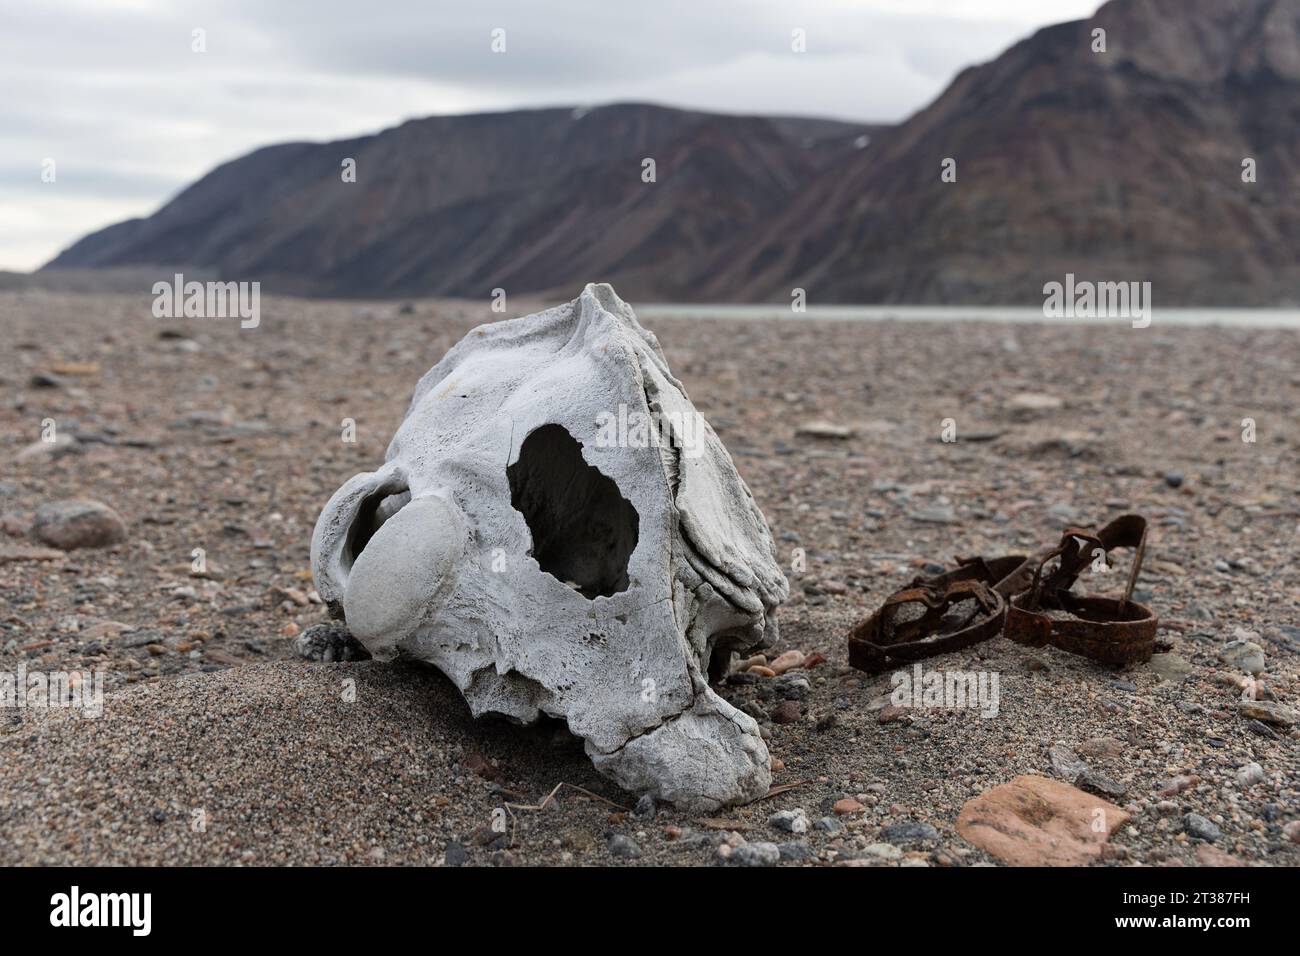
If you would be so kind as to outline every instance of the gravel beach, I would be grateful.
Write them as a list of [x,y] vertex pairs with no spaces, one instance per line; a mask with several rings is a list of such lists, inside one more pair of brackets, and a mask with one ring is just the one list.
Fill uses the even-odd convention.
[[[303,661],[295,639],[328,619],[313,590],[307,550],[318,510],[345,478],[377,465],[421,375],[475,324],[533,311],[513,299],[506,316],[467,302],[356,303],[263,297],[260,326],[242,330],[237,319],[154,319],[148,297],[0,291],[0,673],[104,670],[104,715],[28,707],[0,709],[0,864],[972,865],[1002,862],[956,832],[964,804],[1024,773],[1079,782],[1131,815],[1111,836],[1096,865],[1300,864],[1300,566],[1300,335],[1296,331],[1103,325],[660,319],[652,322],[673,371],[724,441],[772,527],[792,591],[770,659],[792,650],[826,659],[778,677],[737,669],[717,690],[760,722],[777,766],[771,797],[706,819],[643,805],[599,776],[563,725],[474,720],[448,680],[415,664]],[[959,555],[1023,553],[1055,542],[1066,525],[1094,525],[1133,510],[1152,522],[1138,598],[1162,619],[1156,660],[1122,670],[999,638],[924,666],[998,675],[998,711],[890,707],[891,675],[869,676],[846,667],[845,632],[895,589]],[[1088,588],[1113,593],[1122,588],[1128,553]]]

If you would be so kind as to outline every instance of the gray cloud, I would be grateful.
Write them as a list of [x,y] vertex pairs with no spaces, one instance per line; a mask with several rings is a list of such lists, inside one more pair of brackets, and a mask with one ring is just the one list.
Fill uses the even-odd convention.
[[[807,114],[873,121],[898,121],[933,98],[960,67],[987,59],[1042,24],[1088,15],[1095,0],[804,0],[657,0],[653,3],[601,0],[487,0],[459,3],[385,0],[199,0],[179,6],[164,0],[0,0],[0,82],[9,94],[0,101],[0,268],[32,269],[90,229],[152,209],[209,168],[260,145],[294,139],[331,139],[374,131],[416,116],[524,106],[603,103],[633,99],[730,112]],[[58,182],[41,183],[39,165],[47,157],[58,160]],[[791,53],[791,30],[807,30],[807,54]],[[491,30],[505,28],[507,53],[490,52]],[[206,30],[206,53],[191,52],[191,30]]]

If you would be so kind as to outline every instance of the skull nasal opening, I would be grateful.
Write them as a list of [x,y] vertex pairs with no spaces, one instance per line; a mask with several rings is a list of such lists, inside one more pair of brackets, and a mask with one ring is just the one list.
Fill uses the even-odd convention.
[[383,487],[367,496],[358,507],[356,516],[348,530],[343,553],[343,565],[349,570],[379,528],[411,500],[411,493],[404,487]]
[[628,563],[638,539],[639,516],[629,501],[623,497],[614,481],[583,460],[581,444],[560,425],[548,423],[526,436],[517,461],[506,468],[513,507],[523,515],[533,539],[532,554],[542,570],[580,591],[587,599],[610,595],[629,588]]

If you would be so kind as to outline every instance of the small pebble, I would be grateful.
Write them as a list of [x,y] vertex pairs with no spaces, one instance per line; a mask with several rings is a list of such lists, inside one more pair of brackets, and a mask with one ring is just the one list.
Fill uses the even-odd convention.
[[1186,813],[1183,819],[1185,832],[1194,838],[1210,842],[1215,842],[1221,837],[1221,828],[1205,817],[1196,813]]

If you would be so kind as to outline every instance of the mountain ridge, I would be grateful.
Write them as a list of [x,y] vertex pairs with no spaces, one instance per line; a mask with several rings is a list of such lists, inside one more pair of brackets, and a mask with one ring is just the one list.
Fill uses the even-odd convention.
[[[252,272],[315,294],[478,295],[497,286],[532,292],[573,272],[620,277],[634,291],[665,287],[662,264],[653,282],[642,285],[637,278],[659,263],[678,261],[678,272],[724,229],[770,214],[833,155],[842,153],[880,127],[818,119],[734,116],[640,104],[620,104],[590,109],[558,107],[411,120],[376,134],[324,144],[297,143],[266,146],[215,168],[146,219],[129,220],[91,234],[63,252],[44,268],[167,265],[209,266],[229,278]],[[342,183],[339,166],[344,158],[356,159],[358,183]],[[656,159],[656,182],[642,183],[642,159]],[[587,221],[576,221],[573,209],[585,210]],[[711,212],[712,199],[722,204],[721,213]]]
[[[1168,305],[1291,305],[1300,300],[1300,0],[1109,0],[1092,17],[1044,27],[986,63],[967,67],[932,102],[895,127],[790,117],[731,116],[645,104],[540,109],[413,120],[368,136],[324,144],[278,144],[220,165],[149,217],[112,226],[79,240],[45,268],[193,264],[232,278],[260,277],[283,291],[336,296],[483,296],[496,287],[531,295],[564,294],[587,280],[612,281],[629,298],[683,301],[787,301],[797,286],[814,302],[1006,304],[1041,301],[1043,284],[1066,275],[1113,281],[1152,281],[1156,301]],[[339,184],[338,165],[346,149],[356,153],[359,184]],[[655,158],[657,182],[641,182],[641,160]],[[941,162],[956,160],[956,182],[941,181]],[[1257,163],[1258,181],[1242,182],[1242,163]],[[1092,51],[1095,29],[1105,30],[1106,52]]]

